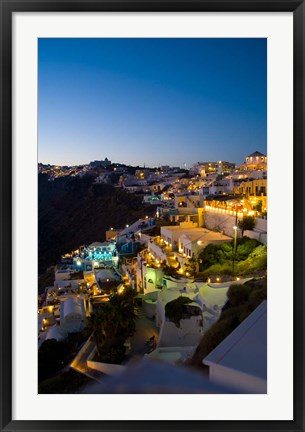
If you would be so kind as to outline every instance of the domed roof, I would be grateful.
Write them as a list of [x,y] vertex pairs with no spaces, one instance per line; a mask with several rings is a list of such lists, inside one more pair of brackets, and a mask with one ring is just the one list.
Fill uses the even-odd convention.
[[253,157],[257,157],[257,156],[261,157],[262,156],[266,157],[267,156],[261,153],[262,152],[255,151],[255,152],[251,154],[248,156],[247,156],[248,158]]

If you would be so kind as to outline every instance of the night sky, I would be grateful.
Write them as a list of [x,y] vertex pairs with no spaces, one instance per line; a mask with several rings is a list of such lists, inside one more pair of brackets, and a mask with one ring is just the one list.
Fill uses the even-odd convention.
[[39,162],[60,165],[74,165],[107,158],[112,161],[134,165],[156,167],[160,165],[187,166],[199,161],[216,161],[221,160],[242,163],[247,155],[257,150],[266,154],[267,141],[267,44],[266,39],[84,39],[51,39],[39,39],[38,74],[38,138]]

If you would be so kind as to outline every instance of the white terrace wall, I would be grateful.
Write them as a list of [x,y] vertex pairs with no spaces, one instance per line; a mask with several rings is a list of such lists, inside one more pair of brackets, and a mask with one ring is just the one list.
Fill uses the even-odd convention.
[[[234,234],[234,227],[236,223],[236,219],[235,215],[229,215],[226,213],[217,212],[212,210],[205,209],[204,214],[204,223],[205,227],[212,230],[214,229],[218,229],[228,236],[233,238]],[[238,228],[238,236],[242,236],[240,231]]]
[[256,221],[255,229],[260,230],[266,232],[267,232],[267,219],[257,218]]
[[188,319],[184,319],[180,320],[180,329],[172,322],[165,319],[161,325],[158,343],[158,347],[181,346],[181,347],[188,346],[194,346],[198,345],[203,333],[202,324],[202,316],[193,316]]
[[[217,211],[215,210],[205,209],[204,214],[204,221],[205,227],[212,230],[214,229],[218,229],[228,236],[233,238],[234,234],[233,228],[236,223],[236,216],[228,214],[225,212]],[[255,238],[265,244],[267,244],[267,219],[256,218],[255,222],[255,227],[253,231],[245,231],[244,235],[246,235],[251,238]],[[237,235],[241,238],[241,231],[238,227]],[[241,214],[238,214],[238,220],[241,220],[242,216]]]

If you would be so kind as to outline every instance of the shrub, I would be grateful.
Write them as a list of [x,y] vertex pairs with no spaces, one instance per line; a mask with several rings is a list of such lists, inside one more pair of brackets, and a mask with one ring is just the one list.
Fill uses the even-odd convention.
[[242,285],[237,284],[235,285],[231,285],[227,293],[228,300],[232,306],[242,305],[243,304],[248,300],[249,296],[250,286],[246,284]]
[[[201,253],[199,257],[202,263],[203,269],[209,268],[215,264],[223,264],[229,261],[232,262],[233,246],[233,241],[220,244],[209,244]],[[251,239],[247,237],[242,238],[237,240],[237,244],[235,260],[238,261],[245,260],[253,251],[261,243],[254,239]]]
[[242,275],[252,273],[258,270],[266,269],[267,267],[267,247],[262,245],[256,247],[253,252],[249,255],[247,259],[238,263],[237,264],[237,270],[238,274]]

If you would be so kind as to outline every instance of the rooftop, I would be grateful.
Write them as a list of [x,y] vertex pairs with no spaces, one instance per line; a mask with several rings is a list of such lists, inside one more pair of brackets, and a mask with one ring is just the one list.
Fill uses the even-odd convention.
[[217,364],[228,369],[232,369],[257,378],[267,380],[267,302],[263,301],[237,328],[214,349],[202,362],[209,366]]

